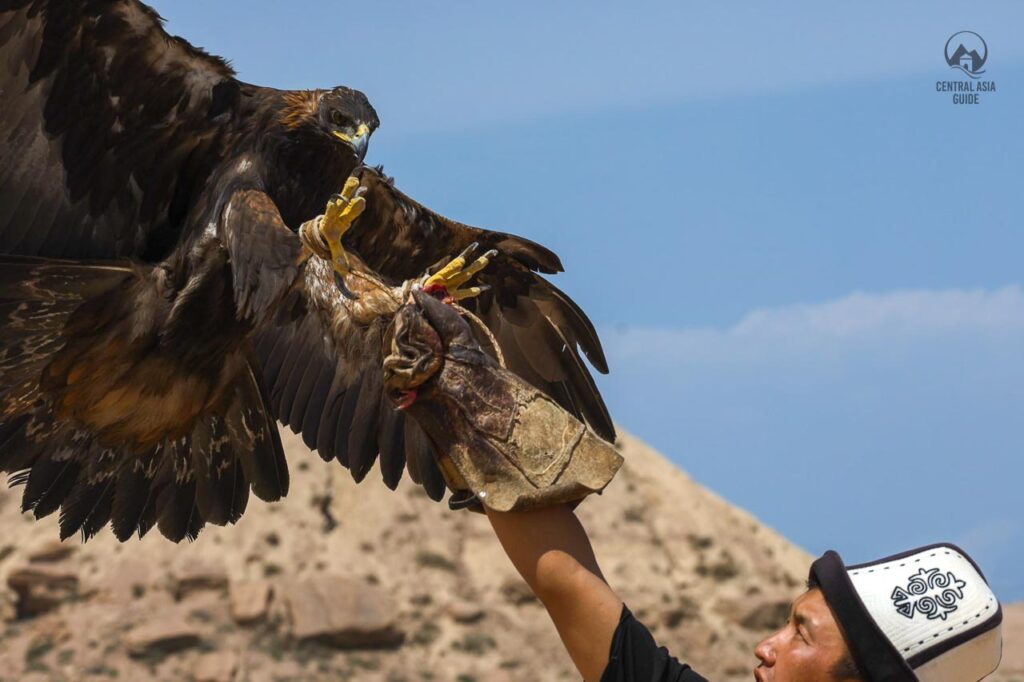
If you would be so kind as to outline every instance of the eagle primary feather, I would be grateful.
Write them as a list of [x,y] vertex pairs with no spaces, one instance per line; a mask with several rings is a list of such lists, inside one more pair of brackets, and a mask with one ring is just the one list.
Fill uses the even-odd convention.
[[[282,91],[240,82],[226,62],[165,33],[158,14],[136,0],[0,0],[0,320],[0,468],[25,487],[23,506],[39,517],[61,510],[61,534],[91,536],[109,522],[119,540],[156,528],[173,540],[195,537],[205,523],[234,523],[244,511],[250,492],[265,500],[276,500],[288,490],[287,468],[274,420],[286,423],[325,459],[338,459],[360,480],[378,459],[385,484],[396,487],[404,469],[437,500],[445,490],[429,442],[414,421],[392,409],[381,392],[381,342],[400,286],[474,241],[502,252],[479,277],[492,288],[470,305],[493,330],[511,369],[609,438],[613,427],[579,351],[602,373],[606,364],[592,324],[569,298],[537,274],[562,270],[555,254],[527,240],[446,220],[401,193],[380,171],[360,167],[367,137],[379,122],[364,94],[341,86],[332,90]],[[354,171],[360,173],[368,206],[344,244],[378,282],[352,301],[339,294],[329,264],[309,256],[296,234]]]

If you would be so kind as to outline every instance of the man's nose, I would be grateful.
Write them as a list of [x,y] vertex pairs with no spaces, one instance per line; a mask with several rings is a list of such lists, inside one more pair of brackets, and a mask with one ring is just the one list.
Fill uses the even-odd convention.
[[767,667],[772,667],[776,660],[775,648],[773,642],[775,634],[759,642],[754,652],[756,657]]

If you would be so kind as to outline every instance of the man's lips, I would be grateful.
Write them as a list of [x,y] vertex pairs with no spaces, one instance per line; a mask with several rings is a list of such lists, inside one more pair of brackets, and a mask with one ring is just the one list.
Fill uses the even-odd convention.
[[753,671],[755,680],[758,682],[766,682],[765,674],[761,665],[755,667]]

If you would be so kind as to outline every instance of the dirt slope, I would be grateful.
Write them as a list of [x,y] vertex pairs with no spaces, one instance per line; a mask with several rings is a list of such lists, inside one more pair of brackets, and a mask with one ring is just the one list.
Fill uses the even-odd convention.
[[[453,512],[426,499],[416,486],[405,484],[394,494],[374,479],[355,486],[345,471],[310,454],[295,436],[284,435],[293,473],[292,492],[284,502],[270,505],[252,499],[242,522],[231,528],[206,528],[194,544],[172,545],[154,532],[144,540],[119,545],[108,531],[85,545],[58,542],[55,518],[35,523],[18,513],[19,491],[0,490],[0,626],[0,680],[361,680],[399,682],[403,680],[541,680],[578,679],[544,612],[515,575],[482,516]],[[582,504],[580,514],[593,537],[604,572],[634,611],[652,627],[658,640],[712,679],[750,680],[753,644],[782,619],[790,599],[801,590],[810,557],[754,518],[707,491],[638,440],[625,434],[619,443],[627,464],[604,495]]]
[[1000,668],[992,678],[993,682],[1024,682],[1024,603],[1018,603],[1003,607],[1004,616],[1003,627],[1003,656]]

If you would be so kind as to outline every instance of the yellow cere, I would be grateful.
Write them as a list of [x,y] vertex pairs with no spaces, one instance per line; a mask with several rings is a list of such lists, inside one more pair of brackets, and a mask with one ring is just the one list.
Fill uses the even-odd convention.
[[332,131],[335,136],[344,141],[350,142],[354,139],[362,138],[369,134],[369,127],[365,124],[360,124],[356,131],[356,135],[353,137],[339,131]]

